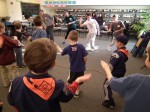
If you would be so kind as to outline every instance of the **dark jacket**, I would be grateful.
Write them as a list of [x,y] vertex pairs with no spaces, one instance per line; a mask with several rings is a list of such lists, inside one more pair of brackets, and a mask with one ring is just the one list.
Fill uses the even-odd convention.
[[[78,86],[79,85],[75,82],[67,89],[64,88],[65,86],[64,82],[60,80],[58,80],[56,81],[52,76],[48,74],[38,75],[34,75],[31,73],[29,73],[24,76],[18,77],[17,78],[13,80],[8,96],[8,100],[9,104],[15,107],[18,111],[19,112],[61,112],[60,102],[67,102],[71,100]],[[66,91],[67,90],[69,91]]]

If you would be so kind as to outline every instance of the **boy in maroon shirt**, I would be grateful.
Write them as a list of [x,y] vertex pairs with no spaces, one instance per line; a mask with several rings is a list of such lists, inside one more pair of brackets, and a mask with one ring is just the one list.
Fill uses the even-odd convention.
[[16,67],[16,64],[14,62],[16,61],[14,51],[13,47],[14,48],[15,48],[19,46],[24,46],[19,42],[21,41],[18,41],[17,37],[14,37],[14,40],[13,40],[8,37],[2,34],[5,32],[5,28],[3,24],[4,23],[0,23],[0,73],[2,77],[2,82],[3,80],[4,87],[6,87],[10,85],[10,81],[9,76],[10,74],[13,80],[16,76],[20,75],[19,74],[18,71]]

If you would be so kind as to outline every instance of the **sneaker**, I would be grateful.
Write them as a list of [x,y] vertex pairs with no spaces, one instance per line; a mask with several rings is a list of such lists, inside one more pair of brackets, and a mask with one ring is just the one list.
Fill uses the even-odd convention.
[[22,66],[18,66],[19,69],[25,68],[27,66],[23,65]]
[[93,49],[86,48],[87,51],[89,51],[93,52],[95,50]]
[[82,95],[82,91],[79,91],[79,93],[74,95],[74,98],[78,98]]
[[108,108],[114,109],[113,108],[115,107],[115,103],[112,99],[112,101],[110,100],[106,100],[102,102],[102,105]]
[[64,44],[65,44],[65,40],[64,42],[61,43]]
[[97,50],[99,48],[96,46],[91,48],[94,50]]

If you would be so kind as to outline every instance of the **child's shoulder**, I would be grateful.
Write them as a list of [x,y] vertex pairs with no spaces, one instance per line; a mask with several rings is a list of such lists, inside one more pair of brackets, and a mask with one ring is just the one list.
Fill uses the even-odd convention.
[[82,45],[84,44],[78,43],[76,45],[81,47],[85,47]]

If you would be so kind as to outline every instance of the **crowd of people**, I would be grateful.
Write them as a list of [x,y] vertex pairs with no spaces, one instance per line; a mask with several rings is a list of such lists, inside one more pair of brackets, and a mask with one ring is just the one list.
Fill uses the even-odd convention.
[[[14,25],[16,30],[14,35],[12,39],[4,35],[5,27],[3,23],[0,23],[0,65],[2,80],[5,87],[10,86],[8,97],[8,103],[12,106],[19,112],[61,112],[60,102],[66,102],[70,101],[74,97],[79,98],[82,93],[79,87],[91,78],[91,73],[85,74],[88,52],[89,50],[94,52],[95,48],[95,44],[96,34],[100,35],[100,30],[102,27],[103,19],[101,14],[97,18],[94,13],[92,14],[88,12],[86,15],[87,20],[83,23],[83,18],[80,18],[79,23],[80,27],[87,26],[89,31],[87,35],[85,48],[82,44],[78,43],[79,38],[79,34],[76,30],[76,19],[67,11],[64,12],[65,18],[64,20],[59,20],[65,22],[68,26],[68,30],[65,37],[64,44],[66,39],[69,41],[69,45],[63,49],[54,41],[53,28],[55,24],[53,17],[47,14],[45,14],[43,10],[40,10],[39,16],[36,16],[33,21],[36,28],[32,35],[27,39],[31,41],[25,50],[24,57],[24,63],[22,56],[22,47],[24,46],[22,43],[21,22],[15,22]],[[125,104],[123,112],[149,112],[150,110],[149,104],[150,100],[149,95],[150,91],[149,87],[150,81],[150,77],[143,75],[139,74],[129,75],[128,77],[124,77],[126,70],[126,63],[128,60],[129,54],[126,48],[126,44],[128,43],[128,37],[123,34],[125,27],[122,22],[118,20],[118,15],[113,15],[113,21],[109,30],[113,32],[113,38],[112,43],[108,46],[108,50],[110,50],[111,45],[115,44],[117,49],[113,52],[110,59],[109,64],[103,61],[99,62],[104,70],[105,70],[106,74],[106,78],[103,85],[104,87],[104,101],[102,101],[102,105],[108,108],[115,108],[115,101],[112,95],[112,89],[122,95],[125,99]],[[61,53],[62,56],[69,55],[70,67],[70,72],[68,77],[67,84],[60,80],[56,80],[53,75],[47,72],[55,67],[57,51]],[[20,75],[18,71],[17,66],[20,68],[27,66],[30,71],[24,75]],[[150,69],[150,46],[147,50],[147,58],[145,62],[146,66]],[[0,101],[0,111],[2,110],[3,102]],[[12,79],[10,79],[9,75],[11,75]]]

